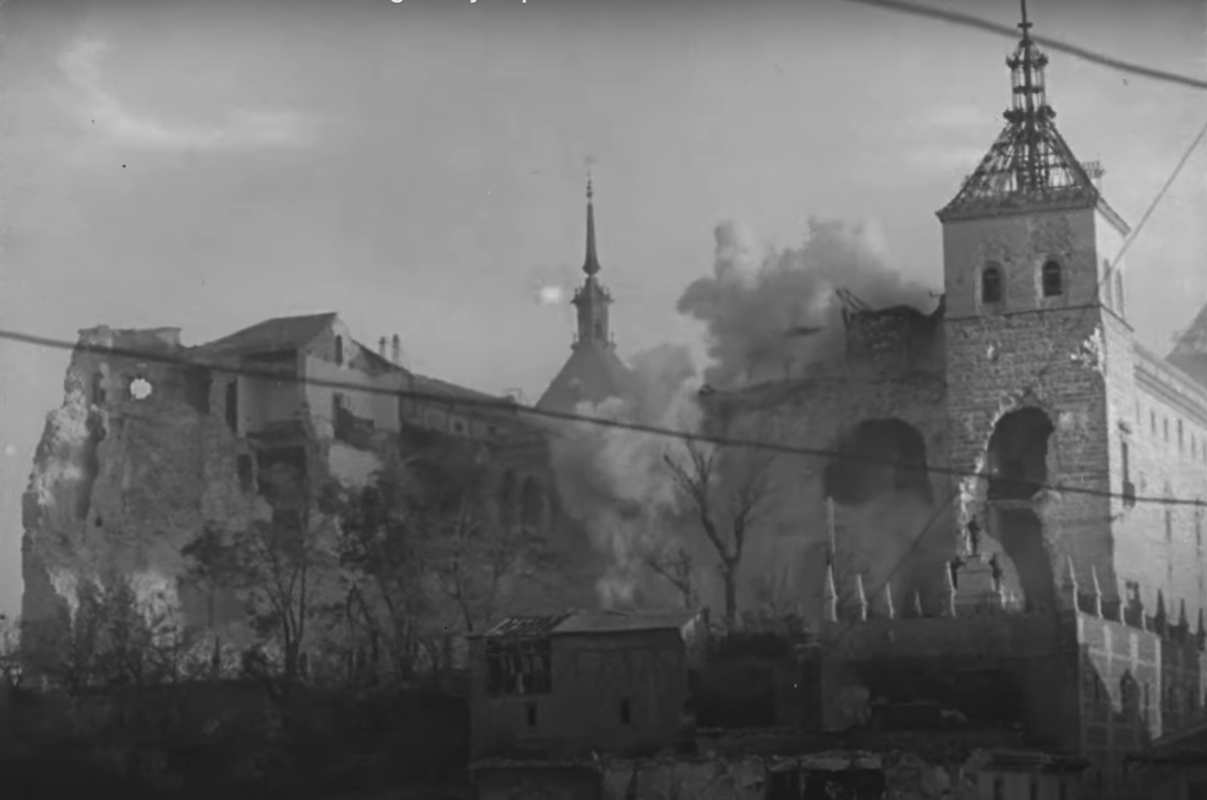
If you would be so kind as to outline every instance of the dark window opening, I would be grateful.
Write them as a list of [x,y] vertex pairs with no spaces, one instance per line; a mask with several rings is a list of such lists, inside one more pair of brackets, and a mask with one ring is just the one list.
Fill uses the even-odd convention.
[[1038,408],[1024,408],[1003,416],[996,425],[989,444],[990,481],[989,500],[1027,500],[1034,496],[1047,481],[1047,460],[1048,442],[1054,428],[1046,414]]
[[1068,785],[1066,781],[1062,779],[1059,785],[1058,792],[1058,796],[1059,800],[1068,800]]
[[1039,790],[1038,779],[1034,776],[1030,777],[1029,790],[1029,796],[1030,800],[1039,800]]
[[344,362],[344,355],[343,340],[342,336],[336,336],[334,340],[334,354],[335,362],[341,366]]
[[1102,284],[1103,297],[1105,305],[1110,308],[1114,308],[1113,293],[1113,278],[1109,260],[1103,259],[1103,272],[1104,278]]
[[539,527],[541,523],[543,500],[540,487],[535,479],[529,477],[523,484],[520,499],[520,518],[523,525],[533,527]]
[[90,391],[91,403],[98,406],[104,404],[106,397],[106,392],[104,386],[105,380],[104,375],[100,372],[93,373]]
[[1005,800],[1005,792],[1004,779],[1000,776],[995,776],[993,782],[993,800]]
[[1135,487],[1130,478],[1130,459],[1129,446],[1126,441],[1121,441],[1121,448],[1122,495],[1125,506],[1129,507],[1134,506],[1136,494]]
[[988,304],[999,303],[1002,299],[1002,275],[1001,270],[997,265],[992,265],[985,268],[982,273],[981,290],[982,302]]
[[1172,542],[1172,531],[1173,527],[1171,510],[1167,509],[1164,512],[1164,516],[1165,538],[1167,542]]
[[1042,291],[1044,297],[1060,296],[1063,292],[1063,284],[1061,268],[1060,264],[1054,260],[1049,260],[1042,266]]
[[1176,432],[1179,451],[1183,449],[1184,442],[1183,435],[1183,422],[1179,419],[1176,423]]
[[1200,499],[1199,505],[1195,510],[1194,527],[1196,546],[1198,549],[1202,549],[1202,518],[1203,514],[1202,503]]
[[547,694],[552,691],[551,648],[549,639],[506,642],[488,642],[486,651],[487,663],[487,691],[491,696],[508,695],[524,695]]
[[1155,412],[1156,411],[1150,410],[1150,423],[1151,433],[1156,436],[1157,430],[1157,424]]
[[225,402],[225,414],[227,424],[231,431],[237,434],[239,431],[239,410],[238,403],[239,399],[238,382],[236,378],[227,383]]
[[620,720],[621,724],[627,725],[631,725],[631,706],[629,698],[623,698],[620,702],[619,710]]
[[531,702],[526,704],[526,715],[527,725],[530,727],[536,727],[537,723],[537,705]]
[[237,461],[237,474],[240,487],[243,492],[251,492],[253,485],[253,467],[251,455],[243,454],[238,456]]
[[96,527],[103,527],[103,521],[102,517],[98,515],[94,518],[94,523]]

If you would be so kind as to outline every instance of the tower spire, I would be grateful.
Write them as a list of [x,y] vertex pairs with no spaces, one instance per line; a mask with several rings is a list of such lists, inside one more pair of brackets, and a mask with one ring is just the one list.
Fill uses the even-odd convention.
[[593,276],[599,272],[601,268],[596,253],[595,224],[593,202],[593,185],[591,173],[588,168],[586,190],[587,206],[586,251],[585,260],[582,269],[589,276]]

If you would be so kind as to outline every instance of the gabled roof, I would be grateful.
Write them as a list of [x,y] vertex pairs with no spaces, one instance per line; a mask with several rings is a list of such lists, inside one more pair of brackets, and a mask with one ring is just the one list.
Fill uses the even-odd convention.
[[1108,206],[1084,167],[1076,158],[1050,118],[1030,121],[1011,121],[1006,125],[976,169],[965,181],[958,193],[937,215],[943,221],[1046,208],[1050,209],[1099,208],[1120,230],[1127,231],[1127,226],[1115,211]]
[[250,354],[279,352],[300,349],[309,343],[335,321],[337,315],[334,311],[320,314],[273,318],[248,327],[222,338],[195,348],[195,352],[221,354]]
[[630,370],[620,359],[611,347],[592,342],[580,342],[573,350],[569,358],[536,404],[537,409],[569,413],[574,413],[581,402],[598,403],[613,397],[628,400],[635,395],[634,377]]

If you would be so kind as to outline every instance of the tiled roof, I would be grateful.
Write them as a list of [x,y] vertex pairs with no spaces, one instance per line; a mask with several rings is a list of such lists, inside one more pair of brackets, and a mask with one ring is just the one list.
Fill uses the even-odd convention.
[[567,614],[552,616],[520,616],[504,619],[486,632],[484,636],[488,638],[520,637],[525,638],[546,636],[550,634],[558,624],[568,616]]
[[536,408],[572,414],[581,402],[598,403],[613,397],[629,400],[634,395],[634,379],[631,372],[610,347],[585,342],[574,349],[566,362],[537,403]]
[[335,312],[320,314],[274,318],[261,322],[209,343],[194,348],[194,352],[220,354],[242,353],[246,354],[275,352],[299,349],[314,339],[338,317]]

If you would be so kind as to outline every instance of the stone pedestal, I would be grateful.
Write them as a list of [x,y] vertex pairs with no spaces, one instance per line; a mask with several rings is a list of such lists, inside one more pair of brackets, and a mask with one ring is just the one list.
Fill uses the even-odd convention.
[[1004,599],[994,567],[987,558],[980,554],[965,556],[962,564],[957,571],[955,599],[956,612],[958,616],[998,612],[1004,608]]

